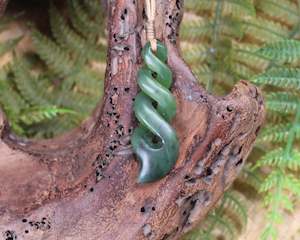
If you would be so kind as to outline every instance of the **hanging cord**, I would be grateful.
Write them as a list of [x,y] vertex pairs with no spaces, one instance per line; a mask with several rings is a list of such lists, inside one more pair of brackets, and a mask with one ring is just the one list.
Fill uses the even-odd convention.
[[146,6],[146,12],[148,20],[146,24],[146,26],[147,40],[150,42],[151,48],[154,51],[158,50],[157,49],[157,41],[155,37],[155,23],[156,5],[156,0],[145,0]]

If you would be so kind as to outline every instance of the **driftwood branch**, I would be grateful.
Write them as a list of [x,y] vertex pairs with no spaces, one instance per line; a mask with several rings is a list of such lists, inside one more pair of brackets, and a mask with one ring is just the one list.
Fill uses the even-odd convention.
[[0,116],[0,230],[5,240],[17,239],[44,240],[68,239],[77,240],[86,239],[90,240],[177,239],[201,221],[236,177],[251,150],[264,116],[264,108],[261,94],[256,87],[244,81],[237,84],[227,97],[213,97],[198,85],[196,79],[180,57],[177,46],[177,36],[183,10],[183,2],[176,0],[157,0],[158,11],[156,21],[157,36],[167,45],[169,53],[168,63],[173,72],[175,82],[172,91],[176,97],[178,108],[178,113],[172,125],[176,128],[180,141],[180,156],[174,169],[166,178],[151,184],[139,185],[136,182],[139,167],[131,151],[129,138],[136,123],[132,109],[133,100],[137,92],[136,75],[141,63],[141,48],[145,41],[143,25],[143,1],[131,0],[114,0],[108,5],[109,50],[103,103],[98,106],[90,119],[82,124],[79,129],[55,139],[36,142],[19,138],[12,134],[2,111]]

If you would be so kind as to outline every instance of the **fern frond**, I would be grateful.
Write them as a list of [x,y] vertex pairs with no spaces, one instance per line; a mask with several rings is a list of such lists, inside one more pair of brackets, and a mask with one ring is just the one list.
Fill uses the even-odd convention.
[[223,216],[218,215],[220,214],[215,214],[213,213],[208,215],[208,220],[214,223],[217,227],[219,229],[223,232],[221,233],[229,238],[227,239],[233,239],[235,238],[237,234],[235,224],[232,220],[225,215]]
[[252,18],[246,21],[244,21],[245,34],[251,38],[261,42],[268,42],[284,40],[288,35],[289,31],[289,29],[281,24],[277,22],[267,19],[260,17],[256,17],[258,18]]
[[[244,189],[245,188],[244,186],[250,187],[250,188],[254,190],[254,192],[258,193],[260,188],[262,181],[263,183],[263,177],[262,179],[261,173],[258,169],[254,169],[253,165],[250,163],[249,163],[245,165],[241,172],[239,177],[236,181],[237,185],[242,185]],[[251,194],[252,196],[254,195],[252,194]]]
[[300,90],[300,69],[296,68],[280,67],[275,67],[277,68],[272,68],[265,72],[259,75],[254,77],[253,82],[260,85],[271,85],[277,87],[291,89],[296,89]]
[[63,114],[75,114],[77,113],[73,111],[68,109],[57,108],[56,106],[51,106],[47,107],[40,107],[36,108],[26,109],[26,112],[22,113],[21,112],[20,119],[24,124],[30,125],[35,123],[39,123],[47,120],[51,120],[57,117],[58,115]]
[[101,32],[103,22],[101,25],[101,23],[102,19],[98,17],[96,19],[89,15],[89,14],[84,7],[80,1],[81,0],[68,0],[68,4],[70,15],[71,22],[73,26],[77,31],[77,32],[81,34],[92,43],[95,43],[97,39],[97,35]]
[[259,48],[259,46],[252,43],[251,44],[247,43],[242,43],[235,41],[233,41],[233,45],[231,54],[232,58],[232,60],[237,61],[244,64],[245,65],[252,68],[252,69],[256,69],[260,71],[264,69],[268,66],[269,62],[269,60],[258,54],[257,51]]
[[284,184],[283,182],[284,187],[290,191],[290,192],[296,196],[300,197],[300,181],[299,177],[295,177],[295,176],[296,175],[288,173],[290,174],[286,174],[285,178],[284,179]]
[[76,83],[76,86],[74,87],[74,91],[79,93],[86,94],[91,96],[91,98],[98,98],[102,96],[104,86],[104,82],[102,78],[104,74],[105,73],[96,71],[84,69],[74,76],[69,77],[72,79],[67,78],[66,77],[65,82],[69,82],[73,80],[74,83]]
[[257,3],[256,7],[265,14],[273,18],[279,19],[280,21],[285,22],[290,25],[294,25],[298,22],[299,18],[298,17],[297,6],[295,3],[288,0],[279,0],[281,1],[275,0],[265,0],[261,1],[257,1]]
[[237,19],[233,19],[232,17],[228,17],[224,16],[218,23],[214,23],[214,21],[210,19],[194,19],[190,21],[183,22],[180,33],[182,39],[187,41],[189,40],[193,40],[206,37],[207,38],[211,38],[213,33],[214,29],[217,28],[219,29],[219,33],[221,33],[226,36],[232,36],[237,38],[241,38],[243,35],[243,23]]
[[190,64],[193,64],[198,65],[204,61],[207,57],[208,55],[208,51],[209,51],[207,46],[201,44],[197,45],[186,43],[188,42],[184,42],[182,43],[181,44],[182,52],[186,61]]
[[[225,0],[224,3],[224,10],[223,10],[226,15],[229,14],[236,16],[242,17],[246,15],[247,16],[255,16],[255,9],[253,4],[251,0]],[[194,12],[198,14],[204,12],[202,11],[206,11],[211,10],[215,8],[216,1],[212,0],[201,0],[197,1],[193,0],[189,0],[185,1],[185,6],[186,10]]]
[[263,232],[261,236],[261,240],[265,240],[274,239],[274,240],[278,238],[278,232],[276,228],[277,227],[272,224],[267,224],[267,225]]
[[97,49],[96,44],[91,44],[86,41],[83,37],[78,34],[67,24],[65,19],[63,18],[54,5],[51,5],[50,10],[50,20],[51,28],[53,35],[62,48],[68,49],[70,53],[77,54],[76,59],[83,63],[88,59],[103,59],[106,53],[103,48],[101,49]]
[[247,210],[247,208],[244,203],[245,199],[241,199],[241,197],[239,193],[234,191],[226,191],[224,195],[224,208],[234,212],[235,214],[235,218],[238,218],[237,222],[242,223],[242,227],[246,226],[248,217]]
[[29,105],[34,106],[39,106],[48,105],[49,103],[45,97],[46,95],[47,88],[45,84],[42,84],[38,83],[38,79],[30,73],[30,71],[24,59],[15,59],[12,69],[13,69],[14,77],[14,81],[18,90],[23,98],[27,101]]
[[250,79],[255,73],[255,71],[250,68],[246,65],[238,62],[232,62],[231,66],[231,70],[230,71],[235,78],[235,80],[246,79]]
[[198,14],[203,12],[204,11],[212,10],[214,5],[214,1],[208,0],[202,0],[198,1],[192,0],[186,0],[185,3],[185,8],[187,11],[191,11],[196,13]]
[[300,58],[300,42],[295,40],[283,40],[285,41],[281,41],[267,44],[262,48],[258,51],[259,54],[271,60],[273,60],[291,62],[295,61]]
[[231,14],[234,16],[241,18],[248,17],[250,16],[255,18],[256,12],[253,2],[250,0],[225,0],[224,9],[224,14]]
[[[87,12],[88,12],[92,19],[98,23],[103,23],[100,25],[104,26],[102,15],[103,15],[103,12],[102,5],[98,3],[100,2],[97,0],[84,0],[83,3]],[[102,30],[103,29],[99,30],[102,31]]]
[[272,150],[267,153],[256,163],[255,167],[270,166],[276,167],[289,169],[292,170],[296,170],[300,168],[300,154],[299,152],[295,150],[289,155],[287,155],[283,148],[277,148],[274,150]]
[[189,40],[194,40],[200,38],[206,37],[210,35],[212,31],[212,23],[202,18],[197,18],[199,19],[194,19],[186,21],[183,22],[180,31],[180,36],[182,40],[191,41]]
[[209,66],[206,64],[202,64],[199,66],[197,66],[197,68],[193,70],[193,72],[196,76],[198,80],[202,83],[207,83],[212,77],[213,79],[213,73]]
[[292,93],[284,92],[276,92],[268,94],[266,96],[267,102],[266,100],[267,109],[278,113],[287,114],[292,114],[296,111],[299,100],[299,96]]
[[9,40],[2,43],[0,43],[0,56],[1,56],[6,53],[13,50],[20,41],[22,38],[22,36],[12,39]]
[[[274,197],[274,193],[270,192],[266,193],[266,195],[264,199],[264,204],[267,206],[271,206],[274,204],[278,205],[278,208],[279,206],[281,210],[286,210],[290,212],[292,212],[294,209],[294,205],[293,203],[285,193],[283,188],[275,194],[277,195],[275,196]],[[271,219],[269,220],[276,224],[282,223],[283,217],[281,212],[279,211],[272,210],[267,213],[267,218]],[[283,183],[284,182],[280,182],[279,185]]]
[[23,109],[27,107],[27,103],[20,96],[7,82],[0,81],[0,89],[3,90],[1,89],[5,90],[1,92],[0,97],[1,106],[5,111],[10,120],[15,121],[22,110]]
[[44,60],[48,67],[54,72],[63,77],[64,76],[68,75],[74,72],[74,62],[66,51],[62,48],[58,46],[55,42],[43,35],[39,32],[39,31],[35,30],[32,33],[32,39],[37,52],[43,61]]
[[30,125],[30,127],[26,132],[28,136],[36,138],[53,138],[53,137],[62,133],[68,130],[70,130],[77,126],[80,122],[78,118],[78,113],[74,114],[62,113],[63,114],[59,114],[55,117],[49,120],[45,119],[44,121]]
[[[278,187],[278,182],[282,182],[282,180],[284,176],[278,171],[272,171],[264,180],[260,188],[260,192],[267,192],[274,188],[274,187]],[[273,152],[268,156],[275,158],[276,156],[270,156],[271,154],[273,155],[274,152]],[[273,194],[272,191],[271,194]],[[275,149],[274,151],[276,151]]]
[[300,124],[294,126],[290,123],[283,123],[275,125],[270,125],[263,129],[259,136],[257,140],[259,142],[264,142],[268,143],[269,142],[278,143],[282,143],[287,141],[288,135],[292,128],[293,127],[294,127],[295,134],[295,138],[296,140],[300,140]]

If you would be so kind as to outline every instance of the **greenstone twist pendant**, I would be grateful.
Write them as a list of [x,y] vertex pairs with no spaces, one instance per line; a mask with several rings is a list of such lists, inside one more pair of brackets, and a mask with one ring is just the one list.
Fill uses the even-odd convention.
[[179,149],[179,142],[175,131],[169,123],[176,113],[176,101],[170,90],[172,82],[172,73],[170,69],[166,64],[167,58],[167,49],[161,42],[157,41],[157,50],[155,54],[153,53],[149,41],[143,49],[142,54],[145,64],[138,72],[138,82],[141,92],[136,96],[134,104],[134,111],[140,125],[134,131],[131,141],[133,150],[141,164],[141,168],[138,180],[139,183],[146,183],[158,180],[168,174],[175,164],[178,157]]

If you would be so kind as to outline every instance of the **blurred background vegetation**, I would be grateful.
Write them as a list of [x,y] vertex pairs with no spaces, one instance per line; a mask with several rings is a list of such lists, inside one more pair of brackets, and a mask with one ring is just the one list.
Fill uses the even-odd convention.
[[[182,55],[198,78],[200,84],[213,94],[220,95],[227,94],[239,79],[246,79],[260,86],[265,97],[268,115],[255,147],[239,177],[226,193],[217,206],[195,230],[185,236],[185,240],[228,239],[264,239],[300,239],[300,207],[299,203],[300,189],[300,154],[299,150],[300,130],[300,44],[298,40],[300,36],[300,0],[185,0],[185,13],[180,34]],[[14,132],[21,136],[33,138],[50,138],[75,127],[90,114],[102,96],[106,56],[106,47],[105,12],[97,0],[40,1],[36,0],[25,1],[15,0],[10,2],[5,16],[0,21],[0,105],[5,111]]]

